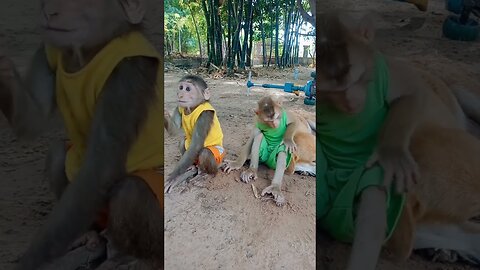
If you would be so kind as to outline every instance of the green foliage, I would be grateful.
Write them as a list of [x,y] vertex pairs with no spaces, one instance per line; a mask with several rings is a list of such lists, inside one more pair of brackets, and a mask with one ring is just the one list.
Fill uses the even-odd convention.
[[[303,21],[298,11],[295,0],[221,0],[222,5],[218,9],[221,29],[219,33],[220,26],[211,25],[207,28],[206,17],[213,23],[215,16],[211,14],[212,8],[219,0],[165,0],[165,25],[166,53],[178,53],[180,49],[182,54],[199,55],[202,50],[202,55],[217,65],[219,59],[229,63],[222,63],[231,69],[237,66],[251,65],[250,60],[253,46],[266,44],[264,57],[283,62],[279,67],[289,66],[297,55],[298,38],[305,38],[305,36],[299,36],[299,32],[306,34],[300,25]],[[309,1],[303,0],[305,9],[310,12]],[[267,45],[273,41],[273,49],[270,57],[270,46]],[[222,36],[221,40],[217,38],[220,34]],[[253,13],[250,21],[251,9]],[[312,36],[311,41],[316,37]]]
[[[165,37],[167,46],[166,51],[168,53],[174,52],[178,53],[180,48],[182,54],[199,54],[198,40],[195,27],[196,26],[199,32],[200,40],[200,44],[206,44],[206,24],[200,4],[196,1],[180,0],[165,0],[165,12],[164,16],[165,24]],[[179,34],[180,36],[180,45],[179,42]]]

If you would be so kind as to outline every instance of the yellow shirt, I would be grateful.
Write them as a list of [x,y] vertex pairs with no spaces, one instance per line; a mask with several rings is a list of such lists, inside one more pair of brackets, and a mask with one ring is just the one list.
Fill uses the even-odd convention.
[[178,108],[182,118],[182,126],[186,135],[185,148],[188,149],[191,143],[192,135],[194,127],[201,113],[205,111],[213,111],[214,113],[213,123],[204,143],[204,147],[219,145],[219,146],[223,146],[223,133],[218,119],[215,110],[209,102],[205,102],[199,105],[195,110],[188,115],[186,115],[183,108]]
[[[96,104],[104,85],[116,66],[125,58],[136,56],[145,56],[159,59],[159,64],[163,63],[163,59],[156,50],[140,32],[132,32],[113,40],[108,44],[80,71],[73,73],[67,73],[63,68],[62,56],[59,50],[46,45],[46,51],[49,64],[56,74],[56,98],[58,107],[63,117],[68,136],[73,145],[67,153],[66,162],[66,172],[69,182],[73,180],[78,172],[84,160],[87,144]],[[158,98],[150,109],[148,117],[138,134],[137,138],[131,147],[128,155],[126,167],[128,173],[164,166],[163,152],[163,88],[163,68],[159,65],[156,90]]]

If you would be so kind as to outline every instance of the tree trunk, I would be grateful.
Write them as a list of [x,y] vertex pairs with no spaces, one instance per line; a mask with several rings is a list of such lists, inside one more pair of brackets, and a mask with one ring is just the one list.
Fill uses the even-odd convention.
[[276,8],[276,18],[275,35],[275,59],[277,67],[280,67],[279,54],[278,40],[279,38],[279,20],[280,14],[279,10],[279,6],[277,3]]
[[315,26],[315,18],[316,14],[315,3],[316,0],[309,0],[311,12],[312,12],[312,15],[309,15],[305,10],[303,7],[302,2],[302,0],[297,0],[297,5],[299,9],[300,13],[305,21],[309,22],[314,28]]
[[261,18],[260,21],[260,27],[262,42],[262,66],[265,66],[266,62],[266,46],[265,35],[265,31],[263,23],[263,18]]
[[234,14],[238,14],[237,17],[236,24],[236,28],[233,40],[233,45],[234,49],[232,53],[233,58],[232,60],[232,64],[234,64],[236,59],[237,61],[237,65],[240,66],[241,55],[242,47],[241,49],[240,38],[240,32],[242,23],[243,7],[243,0],[239,0],[237,5],[238,9],[236,13]]
[[227,74],[230,75],[233,73],[232,51],[232,37],[233,33],[232,28],[233,22],[232,24],[233,10],[233,6],[232,1],[234,0],[228,0],[227,3],[227,17],[228,15],[227,24],[227,35],[226,39],[227,41],[226,56]]
[[200,59],[204,58],[203,57],[201,42],[200,35],[198,29],[196,20],[194,14],[193,16],[193,11],[190,6],[191,5],[187,5],[189,8],[190,12],[194,25],[197,37],[199,50],[200,54]]

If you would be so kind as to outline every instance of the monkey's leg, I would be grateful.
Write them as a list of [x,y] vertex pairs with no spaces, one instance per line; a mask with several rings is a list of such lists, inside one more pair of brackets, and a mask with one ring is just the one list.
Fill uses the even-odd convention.
[[219,166],[216,161],[215,158],[214,154],[207,148],[203,148],[199,154],[198,161],[198,174],[188,181],[191,182],[196,181],[202,179],[208,175],[213,175],[213,176],[217,174],[219,169]]
[[376,266],[385,237],[386,227],[387,229],[386,214],[387,209],[386,202],[386,192],[377,187],[368,187],[362,192],[357,215],[356,225],[354,241],[352,247],[352,252],[349,259],[348,270],[374,270]]
[[215,159],[215,157],[213,153],[207,148],[203,148],[199,154],[199,165],[198,163],[199,172],[205,173],[213,175],[217,174],[218,170],[218,165]]
[[254,128],[248,140],[244,146],[242,148],[240,153],[238,157],[235,161],[227,161],[223,169],[224,172],[229,173],[234,170],[237,170],[243,167],[243,166],[248,159],[251,158],[252,147],[255,137],[259,134],[261,134],[261,132],[258,128]]
[[[163,267],[163,257],[164,253],[163,242],[163,212],[156,197],[147,184],[141,178],[130,176],[128,178],[118,183],[112,191],[112,196],[110,200],[108,232],[113,246],[122,254],[129,255],[141,260],[147,261],[156,267]],[[107,262],[104,264],[111,264],[111,262]]]
[[277,156],[277,163],[274,176],[272,180],[271,185],[267,187],[262,191],[261,195],[263,196],[266,194],[272,194],[276,203],[277,206],[283,206],[286,202],[286,200],[281,190],[281,186],[283,181],[284,174],[286,167],[286,159],[287,157],[285,152],[280,152]]
[[259,133],[254,137],[251,149],[251,156],[250,165],[248,169],[244,171],[240,174],[240,178],[243,182],[247,183],[252,180],[255,180],[257,177],[257,173],[259,164],[260,156],[260,150],[262,142],[264,137],[262,133]]

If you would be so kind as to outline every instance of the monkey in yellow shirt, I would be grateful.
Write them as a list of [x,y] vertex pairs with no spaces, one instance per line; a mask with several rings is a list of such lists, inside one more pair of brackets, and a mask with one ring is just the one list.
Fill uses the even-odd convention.
[[180,148],[182,155],[181,159],[174,170],[169,176],[165,183],[165,191],[170,192],[172,188],[189,177],[189,175],[181,175],[190,167],[194,164],[198,165],[199,173],[216,174],[222,162],[225,155],[225,151],[223,147],[223,133],[215,110],[209,102],[210,96],[210,92],[206,83],[201,77],[193,75],[188,75],[180,79],[177,92],[178,106],[174,111],[172,117],[167,111],[165,114],[164,125],[168,132],[172,134],[183,128],[186,137]]
[[[29,248],[20,260],[17,270],[27,270],[39,269],[66,253],[73,242],[90,229],[101,210],[108,209],[107,232],[109,239],[119,254],[130,256],[149,265],[154,269],[163,268],[163,184],[163,131],[161,127],[163,104],[163,58],[139,29],[151,2],[128,0],[73,0],[55,1],[43,0],[40,13],[42,42],[35,52],[25,78],[21,78],[13,62],[0,51],[0,110],[5,115],[17,136],[31,138],[45,130],[55,111],[59,112],[63,119],[69,143],[61,142],[52,147],[47,160],[47,174],[58,201],[43,227],[34,238]],[[107,265],[117,265],[113,258],[108,258]]]

